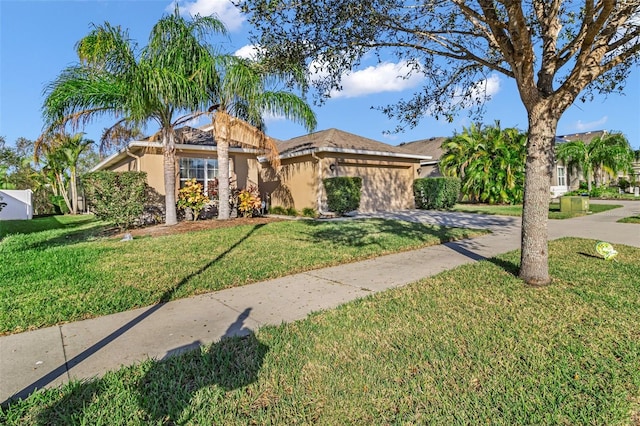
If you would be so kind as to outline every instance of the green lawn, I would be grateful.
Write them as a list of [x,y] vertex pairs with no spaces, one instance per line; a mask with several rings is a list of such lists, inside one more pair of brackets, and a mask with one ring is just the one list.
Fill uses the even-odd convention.
[[34,227],[48,230],[15,235],[15,229],[0,242],[0,278],[0,334],[12,333],[123,311],[198,294],[282,276],[311,269],[359,260],[399,251],[409,250],[485,233],[481,231],[436,227],[407,222],[384,220],[368,220],[325,222],[309,221],[285,221],[253,226],[247,225],[153,238],[141,238],[128,242],[98,237],[102,224],[84,216],[78,220],[46,218],[43,224],[37,220],[32,221]]
[[629,216],[631,217],[626,217],[619,220],[616,222],[627,223],[633,223],[640,224],[640,216]]
[[104,223],[96,220],[93,215],[60,215],[58,216],[52,216],[37,218],[30,220],[18,220],[0,221],[0,241],[6,236],[12,234],[28,234],[46,231],[58,230],[67,235],[72,232],[77,233],[81,232],[86,234],[104,227]]
[[640,249],[618,245],[617,263],[595,257],[594,240],[566,239],[550,242],[550,270],[554,281],[546,288],[527,288],[513,275],[520,257],[517,251],[486,261],[466,265],[406,287],[376,294],[291,324],[263,328],[250,337],[225,339],[218,343],[165,361],[150,361],[109,373],[101,379],[74,383],[59,389],[42,391],[0,413],[0,424],[213,424],[236,425],[259,424],[487,424],[508,425],[531,424],[638,424],[640,411]]
[[[495,215],[520,216],[522,215],[522,205],[498,205],[476,204],[456,204],[453,209],[455,211],[471,213],[477,213]],[[574,217],[582,216],[585,214],[577,213],[564,213],[560,212],[560,205],[555,203],[549,205],[549,219],[566,219]],[[589,206],[590,212],[594,214],[621,207],[621,205],[597,204],[590,204]]]

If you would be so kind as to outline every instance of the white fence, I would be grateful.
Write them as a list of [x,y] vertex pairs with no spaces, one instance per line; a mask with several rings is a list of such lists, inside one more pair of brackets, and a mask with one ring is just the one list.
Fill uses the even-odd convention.
[[0,203],[7,203],[0,211],[0,220],[19,220],[32,219],[33,215],[32,196],[32,190],[0,190]]

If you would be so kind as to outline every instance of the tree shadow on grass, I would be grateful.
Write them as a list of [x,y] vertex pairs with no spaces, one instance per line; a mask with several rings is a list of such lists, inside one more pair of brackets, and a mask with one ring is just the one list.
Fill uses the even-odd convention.
[[[163,359],[147,361],[140,368],[134,367],[116,372],[107,377],[72,384],[63,398],[54,405],[39,413],[37,420],[39,425],[92,423],[97,420],[86,413],[99,412],[112,403],[109,399],[121,399],[108,396],[115,391],[128,393],[121,400],[126,402],[128,407],[111,407],[126,414],[135,415],[142,423],[180,424],[189,423],[189,409],[196,394],[201,391],[221,393],[245,387],[256,381],[269,347],[260,342],[252,331],[241,326],[248,315],[250,308],[242,313],[234,323],[229,326],[225,335],[219,342],[203,347],[199,341],[169,351]],[[131,407],[131,400],[136,400],[137,407]],[[141,376],[135,373],[141,369],[145,371]],[[96,405],[96,410],[90,409],[92,404]]]
[[[36,381],[28,385],[16,393],[2,404],[16,398],[24,398],[37,389],[43,388],[47,386],[59,377],[68,373],[69,370],[80,364],[144,320],[148,318],[164,306],[166,302],[170,301],[175,293],[195,276],[199,275],[216,263],[220,261],[245,241],[255,232],[265,225],[259,224],[254,226],[242,237],[223,252],[196,271],[185,277],[177,284],[163,293],[160,298],[159,303],[150,307],[140,314],[106,336],[82,352],[51,371]],[[240,334],[231,329],[234,325],[232,324],[226,334],[234,333],[234,335]],[[245,312],[238,319],[244,319]],[[238,321],[233,323],[237,326]]]
[[184,419],[185,411],[191,404],[195,393],[208,388],[208,392],[225,392],[245,387],[256,381],[265,356],[269,347],[259,341],[254,333],[243,336],[226,337],[216,344],[166,359],[160,362],[154,362],[151,369],[137,382],[138,405],[149,416],[149,420],[166,424],[189,423],[189,419]]
[[52,230],[59,229],[71,229],[80,227],[96,220],[93,216],[88,215],[84,216],[76,217],[74,221],[66,223],[60,220],[58,216],[54,216],[39,218],[35,218],[31,220],[26,220],[4,221],[0,222],[0,238],[10,234],[28,234]]
[[[440,243],[450,242],[454,239],[451,232],[452,228],[409,221],[372,218],[370,219],[351,219],[331,221],[308,221],[311,229],[307,234],[314,243],[328,243],[353,247],[381,246],[380,239],[376,237],[381,234],[393,235],[413,241],[417,244],[429,241]],[[472,233],[459,232],[455,238],[469,238]]]

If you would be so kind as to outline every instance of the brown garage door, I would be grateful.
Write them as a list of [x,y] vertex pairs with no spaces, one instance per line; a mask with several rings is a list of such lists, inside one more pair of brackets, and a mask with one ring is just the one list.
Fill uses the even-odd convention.
[[346,165],[340,164],[337,171],[339,176],[358,176],[362,178],[362,190],[360,206],[359,210],[363,212],[399,210],[413,208],[414,204],[412,186],[413,182],[411,168],[405,167],[354,165]]

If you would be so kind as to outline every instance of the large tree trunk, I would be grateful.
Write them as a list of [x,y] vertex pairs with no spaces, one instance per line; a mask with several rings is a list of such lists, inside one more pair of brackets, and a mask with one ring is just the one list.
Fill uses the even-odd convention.
[[218,211],[218,220],[226,220],[230,218],[230,204],[229,206],[230,194],[229,177],[230,173],[229,156],[229,145],[230,123],[227,115],[222,112],[217,112],[214,121],[214,137],[217,146],[218,166],[218,180],[219,184],[218,189],[219,200]]
[[177,224],[176,193],[176,158],[175,154],[176,150],[175,145],[175,135],[172,129],[162,129],[163,147],[164,145],[163,154],[164,183],[165,191],[165,225],[173,225]]
[[522,220],[520,277],[528,284],[538,286],[550,284],[550,278],[548,270],[548,244],[547,229],[551,179],[554,160],[554,143],[557,126],[557,119],[554,114],[552,105],[545,103],[529,110],[529,124],[523,213]]

